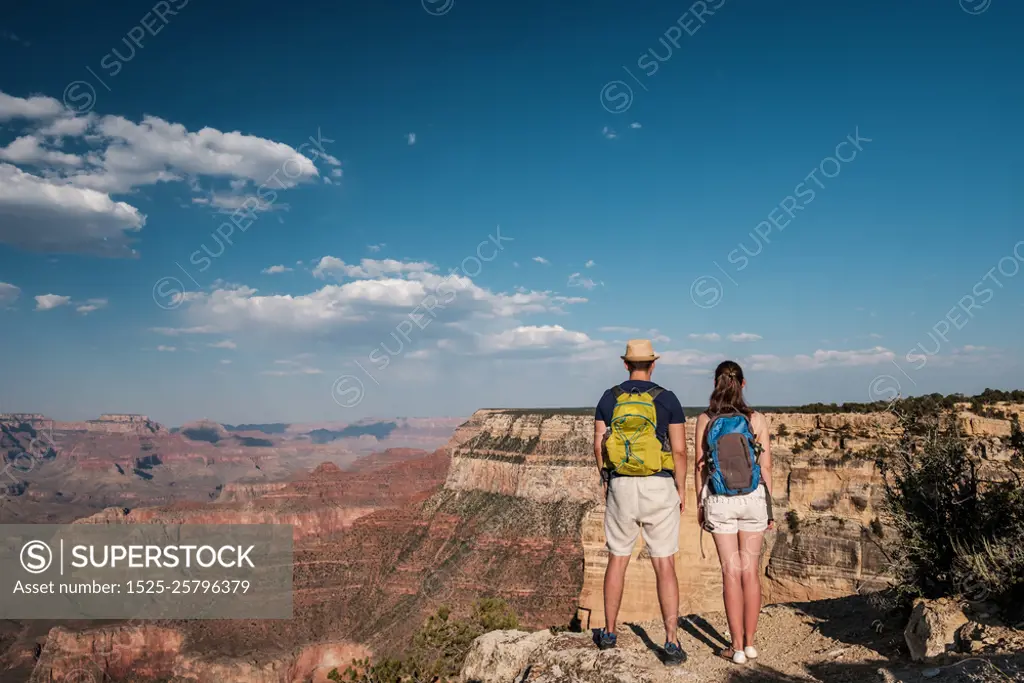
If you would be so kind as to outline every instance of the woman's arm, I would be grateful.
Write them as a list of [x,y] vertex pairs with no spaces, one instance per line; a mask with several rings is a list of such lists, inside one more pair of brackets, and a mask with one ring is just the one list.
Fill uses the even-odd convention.
[[[756,439],[763,449],[759,458],[762,475],[767,491],[769,512],[773,504],[773,477],[770,438],[770,430],[767,419],[763,414],[755,413],[755,421],[754,426]],[[768,530],[773,530],[775,526],[774,519],[769,519]]]
[[695,482],[696,498],[699,509],[702,505],[701,494],[704,487],[704,480],[705,474],[704,469],[704,435],[709,421],[707,415],[702,413],[698,416],[695,428],[695,442],[694,446],[695,460]]
[[766,417],[760,413],[754,413],[754,423],[755,435],[758,442],[762,447],[762,452],[759,459],[759,463],[762,471],[762,477],[766,484],[769,494],[773,493],[772,461],[770,439],[770,429]]

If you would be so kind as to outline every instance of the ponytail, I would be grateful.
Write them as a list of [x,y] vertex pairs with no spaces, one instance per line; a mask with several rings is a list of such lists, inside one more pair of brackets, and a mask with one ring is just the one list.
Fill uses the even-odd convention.
[[745,402],[742,389],[744,380],[742,368],[733,361],[723,361],[715,370],[715,387],[710,397],[708,414],[712,416],[733,412],[739,412],[749,418],[753,412]]

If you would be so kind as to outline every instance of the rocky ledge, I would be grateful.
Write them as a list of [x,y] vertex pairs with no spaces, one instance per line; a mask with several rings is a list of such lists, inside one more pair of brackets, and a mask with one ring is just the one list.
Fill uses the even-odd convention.
[[759,658],[738,666],[717,656],[727,644],[728,628],[723,614],[691,615],[680,620],[679,640],[688,657],[682,665],[668,667],[661,658],[664,629],[659,622],[626,623],[620,630],[616,649],[598,651],[591,633],[494,631],[475,640],[460,672],[463,683],[675,683],[682,680],[697,683],[797,683],[805,681],[827,681],[837,683],[907,683],[931,678],[944,683],[1007,680],[1024,680],[1024,632],[1005,628],[996,632],[993,627],[966,621],[957,632],[965,639],[962,647],[941,659],[917,664],[906,656],[899,621],[874,610],[867,600],[859,597],[791,605],[768,606],[762,610],[758,632]]

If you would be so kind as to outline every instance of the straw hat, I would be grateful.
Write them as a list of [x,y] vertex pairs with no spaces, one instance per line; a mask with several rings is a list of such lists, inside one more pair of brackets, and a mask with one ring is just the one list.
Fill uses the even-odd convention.
[[653,361],[661,357],[654,352],[651,340],[647,339],[632,339],[627,342],[626,353],[621,358],[626,361],[640,362]]

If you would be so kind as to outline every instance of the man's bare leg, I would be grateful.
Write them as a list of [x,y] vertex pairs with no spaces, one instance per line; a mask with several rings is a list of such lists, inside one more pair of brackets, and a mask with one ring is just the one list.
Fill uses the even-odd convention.
[[651,558],[657,581],[657,591],[666,633],[666,642],[675,642],[678,622],[679,602],[678,585],[673,556]]
[[621,556],[609,554],[604,580],[604,603],[606,622],[606,632],[614,633],[617,626],[617,618],[621,603],[624,587],[624,580],[630,557],[629,555]]

